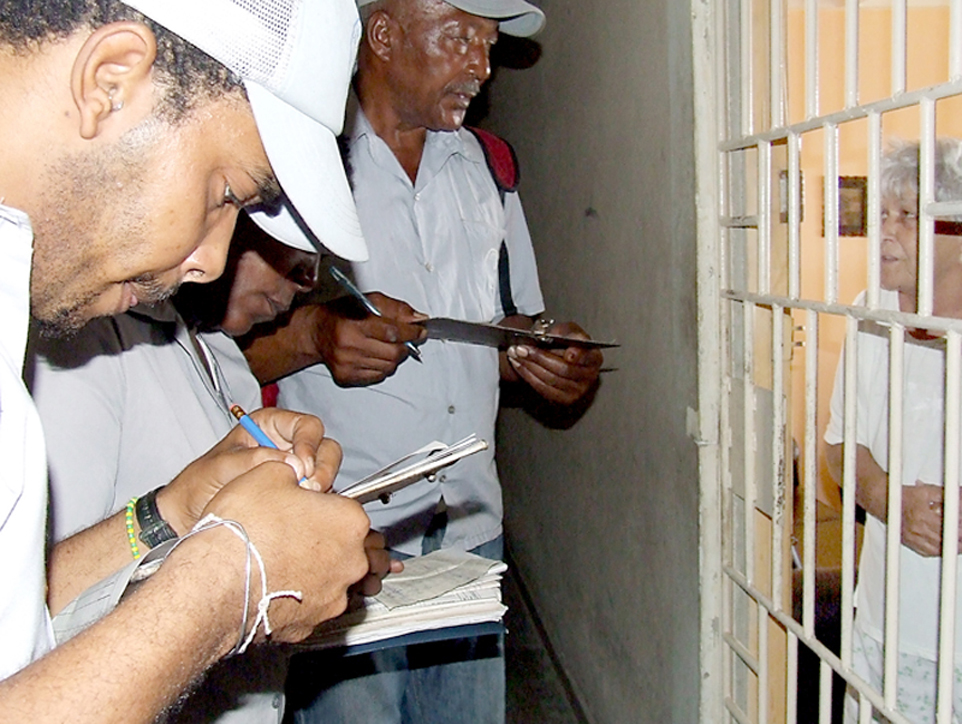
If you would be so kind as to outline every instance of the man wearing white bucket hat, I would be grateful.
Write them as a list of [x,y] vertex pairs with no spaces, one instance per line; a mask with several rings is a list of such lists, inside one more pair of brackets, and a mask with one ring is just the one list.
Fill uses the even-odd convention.
[[262,448],[240,427],[158,493],[150,531],[172,531],[176,544],[161,567],[104,618],[55,649],[45,597],[54,612],[88,586],[141,556],[155,544],[124,511],[54,547],[45,573],[46,469],[42,429],[20,375],[30,314],[48,334],[71,333],[91,319],[166,298],[183,281],[211,281],[221,273],[238,208],[247,208],[262,227],[289,245],[312,250],[318,242],[349,259],[367,258],[336,144],[359,32],[356,9],[350,0],[132,0],[0,0],[0,85],[5,101],[0,122],[4,161],[0,170],[0,539],[0,705],[5,720],[30,722],[150,722],[214,662],[259,640],[296,641],[346,606],[346,589],[369,571],[363,545],[369,521],[356,503],[297,486],[303,476],[316,491],[328,487],[339,463],[340,452],[314,416],[267,410],[256,419],[280,449]]
[[[462,128],[470,102],[490,75],[489,53],[500,32],[527,37],[541,29],[545,15],[534,5],[520,0],[358,0],[365,28],[354,86],[360,109],[351,118],[347,142],[354,194],[371,259],[350,267],[360,289],[370,293],[383,317],[358,318],[342,312],[342,300],[297,309],[288,326],[248,348],[253,370],[264,380],[286,370],[265,370],[259,352],[271,363],[305,358],[297,353],[317,345],[312,365],[279,381],[279,406],[322,413],[329,432],[344,448],[344,462],[335,489],[433,440],[453,443],[472,433],[493,442],[501,380],[517,383],[545,399],[567,406],[583,398],[597,381],[602,353],[573,347],[555,351],[518,346],[501,355],[495,348],[424,339],[415,310],[430,316],[529,327],[544,309],[531,242],[516,189],[511,151],[505,142]],[[504,666],[497,634],[387,650],[338,660],[322,653],[295,657],[289,679],[289,703],[299,723],[496,722],[504,720]],[[420,555],[439,547],[469,550],[492,559],[502,555],[502,500],[492,448],[459,462],[430,482],[424,481],[395,494],[388,505],[368,505],[372,527],[385,533],[390,549],[402,555]],[[576,324],[554,325],[561,334],[584,334]],[[411,341],[419,344],[421,363],[409,359]]]

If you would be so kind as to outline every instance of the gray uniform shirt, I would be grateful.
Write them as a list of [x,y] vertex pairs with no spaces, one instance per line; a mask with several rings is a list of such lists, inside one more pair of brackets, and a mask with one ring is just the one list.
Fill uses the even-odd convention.
[[[468,131],[428,133],[416,182],[412,183],[387,145],[376,135],[362,113],[358,111],[350,144],[352,180],[361,226],[370,251],[370,260],[352,265],[355,277],[362,291],[379,291],[404,301],[425,314],[492,323],[504,317],[499,290],[498,258],[503,241],[509,254],[512,298],[520,314],[536,314],[544,310],[533,251],[518,194],[510,192],[502,202],[477,139]],[[407,359],[390,378],[368,387],[342,388],[334,383],[326,366],[316,365],[279,381],[279,405],[315,413],[324,421],[326,434],[341,443],[345,455],[335,487],[339,489],[434,440],[451,444],[474,432],[492,444],[489,450],[472,456],[441,472],[434,483],[422,481],[395,494],[388,506],[376,501],[365,506],[374,527],[385,533],[389,546],[406,554],[420,554],[423,533],[443,494],[449,512],[444,546],[471,549],[501,534],[502,502],[493,449],[500,380],[497,349],[431,340],[421,346],[423,365]]]
[[[138,308],[118,317],[94,319],[73,338],[65,340],[35,340],[31,385],[47,440],[53,537],[59,540],[100,521],[124,507],[128,500],[169,482],[188,464],[206,452],[237,424],[228,407],[235,402],[249,411],[261,407],[259,386],[234,340],[220,333],[199,334],[196,346],[183,322],[169,304],[151,308]],[[283,687],[287,659],[272,647],[258,647],[248,655],[222,662],[208,673],[207,682],[187,700],[182,711],[170,720],[180,724],[216,721],[220,724],[280,724],[283,711]],[[213,378],[206,372],[205,365],[214,371]]]

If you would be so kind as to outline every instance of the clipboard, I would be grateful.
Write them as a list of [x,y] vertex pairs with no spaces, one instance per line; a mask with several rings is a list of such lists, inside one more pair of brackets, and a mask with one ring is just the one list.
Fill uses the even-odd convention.
[[514,345],[525,345],[556,349],[560,348],[575,347],[602,349],[620,347],[618,343],[608,341],[590,340],[568,337],[535,330],[515,329],[492,324],[471,322],[441,317],[436,317],[416,323],[425,327],[428,338],[495,347],[502,350]]
[[484,440],[472,435],[450,446],[439,442],[433,442],[413,452],[340,491],[339,494],[364,504],[377,500],[387,503],[392,493],[423,479],[433,480],[433,476],[437,471],[454,463],[463,458],[488,448],[488,443]]

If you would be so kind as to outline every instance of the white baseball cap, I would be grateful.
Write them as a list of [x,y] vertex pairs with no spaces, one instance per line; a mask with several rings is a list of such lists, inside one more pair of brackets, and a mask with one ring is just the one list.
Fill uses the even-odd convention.
[[[450,5],[470,14],[486,18],[499,20],[499,30],[505,34],[521,37],[528,37],[534,35],[542,29],[545,23],[545,15],[541,9],[523,0],[444,0]],[[379,0],[357,0],[358,7],[362,7]]]
[[265,231],[286,244],[307,251],[316,251],[319,244],[350,261],[363,261],[369,257],[336,139],[343,127],[345,106],[361,31],[355,0],[122,0],[129,5],[214,58],[243,79],[263,146],[284,194],[279,213],[256,210],[249,215]]

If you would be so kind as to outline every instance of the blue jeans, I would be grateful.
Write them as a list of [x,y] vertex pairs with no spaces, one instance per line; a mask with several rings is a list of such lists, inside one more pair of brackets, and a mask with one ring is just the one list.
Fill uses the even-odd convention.
[[[332,652],[302,653],[292,659],[288,682],[288,706],[294,710],[294,724],[502,724],[505,720],[505,693],[503,634],[494,634],[474,638],[451,640],[386,649],[363,655],[347,656]],[[503,557],[503,539],[499,537],[472,550],[475,554],[499,560]],[[425,538],[425,553],[437,548],[444,533],[443,527],[436,536]]]

